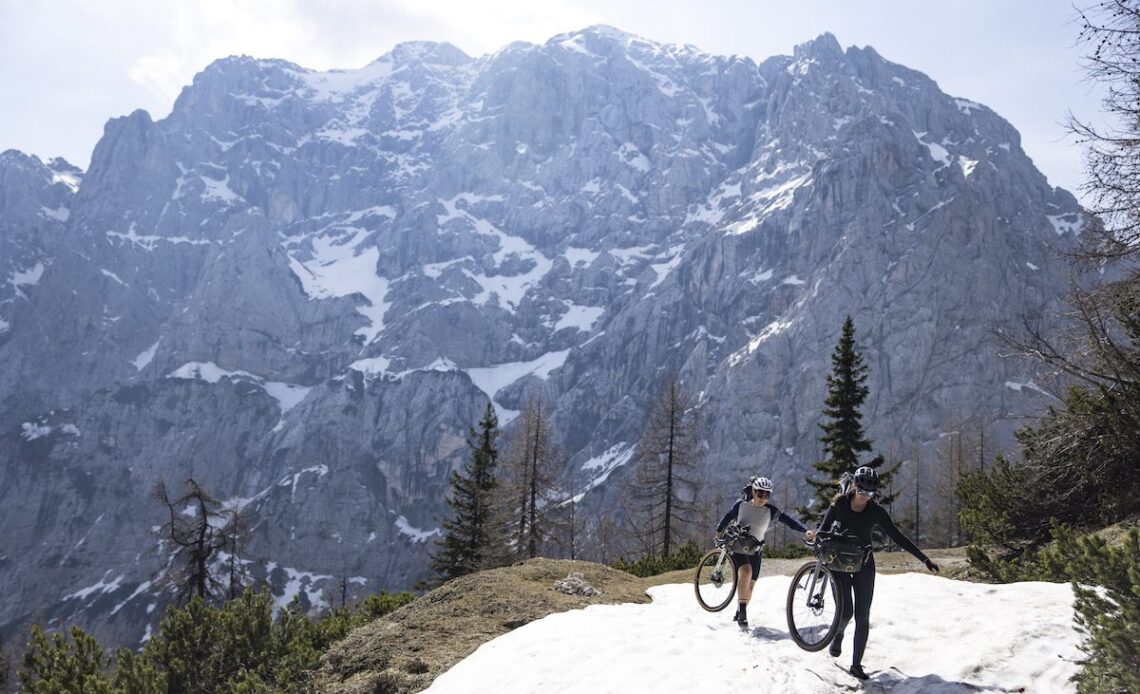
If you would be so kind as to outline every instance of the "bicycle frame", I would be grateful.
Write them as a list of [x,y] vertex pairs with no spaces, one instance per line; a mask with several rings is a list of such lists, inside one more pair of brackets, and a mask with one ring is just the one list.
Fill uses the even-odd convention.
[[[823,597],[823,589],[826,587],[820,578],[827,575],[825,571],[821,571],[823,564],[822,558],[817,557],[808,588],[806,592],[807,598],[805,603],[807,607],[812,608],[818,607]],[[819,589],[817,592],[817,585]]]
[[835,579],[835,572],[829,565],[831,560],[824,551],[823,542],[841,535],[829,532],[817,532],[814,541],[804,543],[813,549],[814,560],[804,563],[794,574],[789,590],[786,609],[790,636],[799,647],[809,652],[821,650],[837,635],[841,615],[842,600]]
[[715,575],[723,575],[723,570],[726,560],[733,567],[733,571],[736,571],[735,564],[732,562],[730,553],[728,550],[728,544],[727,542],[720,545],[720,555],[714,569]]
[[[732,523],[717,540],[714,547],[702,555],[693,580],[697,599],[702,608],[711,612],[717,612],[727,607],[736,591],[739,578],[738,567],[731,554],[736,542],[748,531],[748,527]],[[703,590],[702,586],[706,587],[709,591]]]

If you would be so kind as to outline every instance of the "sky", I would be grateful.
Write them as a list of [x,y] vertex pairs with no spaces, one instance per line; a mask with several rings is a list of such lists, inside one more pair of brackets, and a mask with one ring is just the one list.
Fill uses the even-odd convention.
[[730,621],[732,609],[712,614],[698,608],[690,583],[651,587],[652,604],[597,605],[544,617],[486,643],[435,680],[424,694],[530,694],[537,692],[580,694],[731,692],[782,692],[792,694],[879,691],[937,694],[966,694],[970,692],[1076,692],[1069,679],[1078,669],[1080,635],[1073,627],[1072,590],[1066,583],[977,584],[915,573],[877,576],[871,616],[871,632],[862,666],[872,678],[865,688],[843,670],[849,666],[854,627],[847,629],[840,658],[800,650],[788,637],[784,608],[789,576],[761,577],[754,589],[747,632]]
[[1075,14],[1071,0],[963,0],[935,3],[906,0],[795,0],[451,0],[196,0],[190,3],[173,0],[0,0],[0,151],[13,148],[48,159],[60,155],[84,169],[107,120],[143,108],[156,120],[167,116],[180,90],[212,60],[236,54],[285,59],[316,70],[361,68],[404,41],[425,40],[450,42],[474,58],[495,51],[512,41],[543,42],[560,33],[605,23],[654,41],[693,45],[711,54],[748,56],[756,60],[792,52],[793,47],[830,30],[844,46],[872,46],[887,59],[927,73],[949,94],[985,103],[1012,123],[1023,135],[1023,147],[1052,183],[1077,193],[1083,178],[1081,153],[1062,127],[1070,111],[1082,119],[1098,121],[1100,95],[1080,69]]

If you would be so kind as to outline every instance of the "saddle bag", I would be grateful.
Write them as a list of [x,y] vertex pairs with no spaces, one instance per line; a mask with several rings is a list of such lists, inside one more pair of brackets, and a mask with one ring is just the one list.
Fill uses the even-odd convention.
[[739,554],[752,555],[758,553],[765,543],[748,534],[744,534],[732,541],[730,545],[730,552]]
[[821,555],[827,568],[834,572],[851,573],[858,573],[862,568],[868,551],[861,545],[851,540],[842,538],[832,538],[821,543]]

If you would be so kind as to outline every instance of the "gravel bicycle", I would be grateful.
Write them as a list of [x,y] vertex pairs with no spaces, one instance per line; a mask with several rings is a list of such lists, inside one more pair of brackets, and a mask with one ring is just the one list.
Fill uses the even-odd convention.
[[722,610],[729,605],[737,589],[738,575],[736,566],[731,556],[733,551],[740,551],[740,547],[749,541],[756,543],[749,535],[750,526],[740,524],[733,520],[725,529],[721,537],[716,540],[716,547],[703,555],[696,569],[694,577],[694,587],[698,603],[707,611],[714,612]]
[[837,634],[841,615],[841,600],[833,573],[837,571],[852,573],[860,569],[869,549],[852,536],[836,532],[821,531],[816,534],[814,541],[804,541],[812,549],[815,559],[801,566],[794,575],[787,596],[786,611],[789,633],[795,643],[804,650],[813,652],[824,649]]

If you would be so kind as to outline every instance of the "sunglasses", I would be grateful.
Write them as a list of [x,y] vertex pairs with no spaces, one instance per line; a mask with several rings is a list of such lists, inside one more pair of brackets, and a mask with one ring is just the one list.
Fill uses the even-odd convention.
[[754,496],[765,498],[770,497],[770,492],[765,490],[754,490]]
[[865,488],[855,487],[856,494],[868,497],[875,497],[876,492],[872,490],[863,489]]

